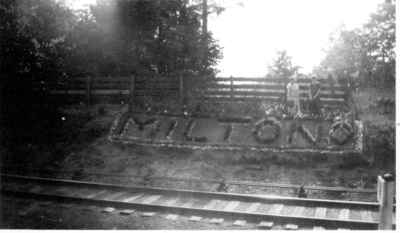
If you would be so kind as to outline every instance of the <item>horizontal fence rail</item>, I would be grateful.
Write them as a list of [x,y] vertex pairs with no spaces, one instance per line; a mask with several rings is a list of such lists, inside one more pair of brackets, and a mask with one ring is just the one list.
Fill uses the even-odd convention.
[[[260,101],[264,100],[275,101],[280,101],[284,100],[286,93],[286,82],[284,79],[272,78],[237,78],[232,77],[228,78],[217,78],[211,82],[205,84],[205,88],[197,95],[197,98],[202,98],[206,100],[235,101]],[[335,83],[331,83],[327,80],[321,80],[321,100],[323,104],[337,104],[344,103],[346,99],[346,89],[345,85]],[[307,100],[309,97],[309,89],[311,81],[310,79],[297,79],[300,87],[300,95],[302,100]]]
[[[129,97],[131,90],[131,83],[134,79],[133,97],[153,96],[166,97],[164,96],[181,97],[189,92],[188,88],[190,81],[193,77],[184,78],[174,77],[141,77],[117,76],[115,77],[76,77],[64,82],[45,85],[53,95],[69,95],[82,96],[87,98],[89,103],[91,96],[118,96],[125,100]],[[200,83],[202,85],[190,88],[190,99],[196,101],[230,101],[283,101],[285,98],[287,81],[279,78],[253,78],[235,77],[223,78],[219,77]],[[348,90],[345,85],[331,82],[328,80],[321,80],[321,101],[323,105],[338,104],[342,104],[346,102]],[[298,79],[301,99],[306,101],[309,97],[309,88],[311,81],[310,79]],[[38,90],[44,84],[36,83],[32,86]]]

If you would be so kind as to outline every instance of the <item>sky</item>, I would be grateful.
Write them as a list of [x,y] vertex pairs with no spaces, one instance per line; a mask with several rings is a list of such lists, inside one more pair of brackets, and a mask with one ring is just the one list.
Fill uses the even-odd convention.
[[[219,76],[261,77],[266,75],[268,68],[279,50],[286,50],[293,59],[294,64],[303,67],[299,72],[306,73],[311,72],[313,67],[318,65],[324,56],[323,50],[329,46],[329,36],[341,26],[350,29],[361,26],[368,21],[369,15],[376,10],[378,4],[385,0],[252,0],[214,0],[227,8],[221,15],[210,15],[208,28],[223,48],[223,58],[216,67],[220,71]],[[87,4],[93,3],[97,0],[66,0],[75,8],[80,8]]]

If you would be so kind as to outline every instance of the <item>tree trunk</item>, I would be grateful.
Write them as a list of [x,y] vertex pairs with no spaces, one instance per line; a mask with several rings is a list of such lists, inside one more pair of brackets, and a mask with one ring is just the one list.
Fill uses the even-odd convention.
[[208,5],[207,0],[203,0],[202,5],[202,38],[203,54],[202,58],[203,68],[203,72],[204,74],[207,68],[206,66],[207,62],[207,57],[208,45],[207,41],[208,23]]
[[203,12],[202,13],[202,32],[205,39],[207,34],[208,28],[208,5],[207,0],[203,0],[202,7]]

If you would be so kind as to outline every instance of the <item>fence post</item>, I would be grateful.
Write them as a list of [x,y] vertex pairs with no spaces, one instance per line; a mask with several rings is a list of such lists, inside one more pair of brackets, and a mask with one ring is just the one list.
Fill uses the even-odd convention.
[[90,107],[91,101],[91,96],[92,82],[92,78],[90,74],[88,77],[87,75],[86,86],[86,93],[87,107]]
[[378,229],[381,230],[392,230],[393,209],[394,187],[394,178],[392,174],[386,174],[382,176],[378,176],[377,187],[377,198],[379,205],[379,224]]
[[234,89],[233,80],[233,76],[230,76],[230,88],[231,96],[230,94],[231,101],[233,101],[234,95]]
[[283,81],[284,85],[284,98],[283,98],[286,109],[287,107],[287,87],[289,82],[289,78],[284,78],[284,83]]
[[132,113],[133,109],[134,96],[135,84],[135,75],[132,74],[131,76],[130,83],[129,93],[129,97],[128,112],[131,113]]
[[180,74],[179,77],[179,98],[181,106],[185,105],[184,104],[184,97],[185,99],[184,92],[184,82],[182,74]]

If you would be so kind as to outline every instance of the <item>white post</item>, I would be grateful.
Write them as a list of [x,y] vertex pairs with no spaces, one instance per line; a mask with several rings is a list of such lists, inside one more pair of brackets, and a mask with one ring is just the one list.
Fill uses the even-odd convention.
[[382,176],[378,176],[377,193],[377,197],[379,205],[380,205],[379,210],[379,225],[378,229],[381,230],[392,230],[393,208],[394,188],[394,184],[395,184],[393,175],[389,174],[386,174]]

